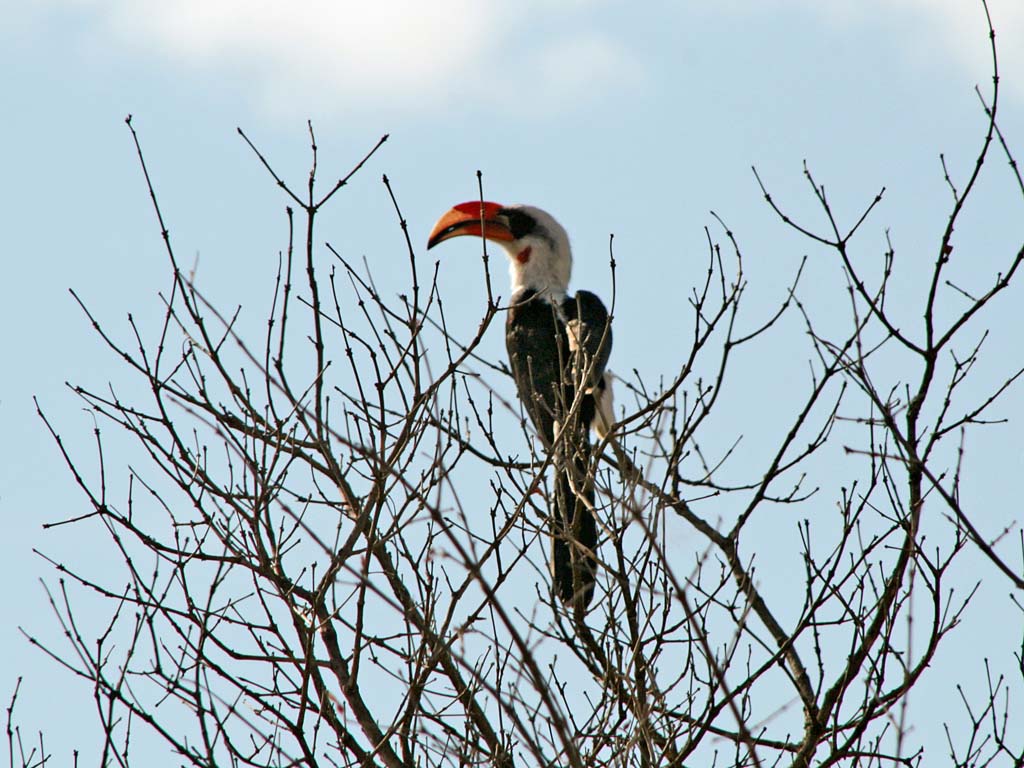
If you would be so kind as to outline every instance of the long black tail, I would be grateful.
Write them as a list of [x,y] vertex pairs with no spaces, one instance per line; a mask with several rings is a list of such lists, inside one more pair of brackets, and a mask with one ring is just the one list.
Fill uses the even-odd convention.
[[577,452],[568,470],[558,469],[555,484],[554,513],[551,519],[553,581],[559,596],[566,605],[575,610],[582,611],[591,603],[595,589],[597,566],[596,551],[598,540],[596,520],[592,511],[595,499],[592,479],[588,479],[587,451]]

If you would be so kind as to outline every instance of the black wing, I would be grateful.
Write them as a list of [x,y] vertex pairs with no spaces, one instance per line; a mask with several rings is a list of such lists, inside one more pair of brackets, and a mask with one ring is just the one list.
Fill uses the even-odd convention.
[[[595,391],[602,379],[612,344],[607,310],[595,295],[585,291],[566,301],[557,309],[530,290],[517,295],[509,311],[506,338],[511,366],[519,395],[547,450],[552,453],[555,470],[555,514],[551,516],[552,540],[552,570],[558,595],[580,615],[593,596],[596,577],[597,524],[592,511],[594,503],[589,428],[595,414]],[[566,423],[575,400],[577,383],[582,385],[584,394],[573,421]],[[556,424],[561,425],[561,438],[555,446]]]
[[[572,351],[572,376],[577,385],[582,385],[585,395],[581,405],[581,418],[584,424],[590,425],[602,436],[611,422],[611,400],[610,383],[604,376],[612,345],[612,334],[610,317],[601,299],[589,291],[580,291],[575,297],[566,299],[563,308],[568,321],[567,335]],[[601,408],[604,399],[604,418],[608,423],[601,424],[596,417]]]
[[572,402],[572,379],[566,375],[571,354],[564,324],[551,304],[544,300],[532,289],[516,294],[509,310],[506,327],[506,342],[512,372],[520,398],[546,449],[550,451],[554,438],[554,423]]

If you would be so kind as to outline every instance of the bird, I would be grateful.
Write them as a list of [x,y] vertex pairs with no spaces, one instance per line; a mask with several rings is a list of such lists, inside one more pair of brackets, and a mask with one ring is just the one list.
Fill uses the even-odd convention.
[[555,474],[553,508],[549,518],[552,542],[551,569],[556,594],[578,616],[582,616],[594,596],[597,573],[598,528],[594,510],[593,451],[589,428],[602,439],[613,422],[611,376],[606,370],[612,346],[611,319],[605,306],[596,294],[580,289],[574,296],[567,293],[573,264],[568,234],[550,213],[529,205],[506,205],[478,200],[455,205],[439,219],[428,238],[428,249],[457,236],[478,236],[499,245],[509,257],[511,293],[506,322],[506,342],[510,367],[523,406],[551,458]]

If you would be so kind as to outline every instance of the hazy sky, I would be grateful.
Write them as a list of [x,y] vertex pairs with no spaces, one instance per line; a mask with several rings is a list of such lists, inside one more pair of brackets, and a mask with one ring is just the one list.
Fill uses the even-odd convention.
[[[59,764],[69,762],[69,747],[92,745],[91,692],[29,646],[17,628],[60,642],[39,578],[56,583],[55,572],[32,549],[103,572],[106,539],[87,540],[82,529],[44,532],[40,525],[88,511],[31,403],[36,395],[73,451],[89,463],[93,422],[63,382],[101,386],[128,380],[89,327],[67,290],[72,287],[110,328],[126,334],[129,311],[145,326],[162,312],[158,292],[169,286],[167,264],[124,118],[133,115],[179,256],[197,264],[199,282],[222,307],[266,298],[284,236],[284,198],[235,132],[240,125],[282,174],[300,186],[308,173],[307,118],[316,128],[324,183],[342,175],[386,132],[391,139],[323,216],[321,238],[388,271],[389,259],[405,256],[381,175],[388,173],[418,247],[444,209],[476,195],[475,170],[482,169],[487,198],[540,205],[556,215],[574,238],[574,284],[608,295],[608,235],[615,234],[618,281],[613,369],[655,377],[675,371],[674,310],[704,269],[705,227],[713,210],[725,218],[745,249],[755,308],[778,300],[800,257],[829,258],[783,228],[764,204],[749,168],[754,165],[793,212],[820,227],[802,172],[804,158],[849,219],[885,185],[887,196],[856,244],[861,259],[878,259],[889,228],[907,284],[932,262],[949,208],[938,153],[961,180],[970,168],[986,124],[973,88],[990,89],[989,54],[981,6],[972,0],[728,0],[719,3],[562,0],[489,3],[476,0],[284,3],[229,0],[44,0],[30,4],[3,0],[0,21],[3,271],[0,283],[0,511],[5,532],[1,555],[0,701],[23,674],[21,724],[45,728]],[[1024,239],[1024,207],[1012,194],[1003,158],[998,155],[956,242],[959,274],[984,286]],[[977,505],[991,509],[990,534],[1023,513],[1009,481],[1024,472],[1019,436],[1024,419],[1024,395],[1008,395],[999,413],[1017,422],[979,434],[967,477]],[[1024,2],[991,0],[1004,81],[1000,126],[1024,160]],[[1006,656],[1015,639],[999,644],[1009,586],[978,562],[978,574],[991,582],[951,645],[968,677],[980,676],[980,655]],[[996,329],[989,346],[991,376],[1024,363],[1020,333],[1023,284],[982,322]],[[478,276],[477,246],[467,242],[442,255],[442,285],[466,301],[463,321],[470,324],[483,303],[471,288]],[[766,382],[722,432],[733,436],[786,386],[768,351],[745,365]],[[949,680],[935,682],[936,718],[927,742],[942,756],[941,718],[956,716]],[[110,426],[111,468],[122,476],[131,456]],[[495,329],[486,349],[501,357],[503,340]],[[812,265],[806,290],[814,298],[818,267]]]

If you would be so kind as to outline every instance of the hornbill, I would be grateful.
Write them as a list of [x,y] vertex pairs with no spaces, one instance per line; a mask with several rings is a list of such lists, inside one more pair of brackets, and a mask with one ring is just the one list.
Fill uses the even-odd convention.
[[555,473],[554,513],[550,517],[552,541],[551,565],[555,587],[560,598],[578,614],[591,602],[596,582],[598,533],[594,510],[592,451],[588,430],[591,426],[603,436],[612,420],[610,379],[605,372],[612,342],[608,311],[597,296],[585,290],[568,296],[572,257],[567,233],[550,214],[531,206],[474,201],[457,205],[440,218],[429,237],[428,249],[451,237],[476,235],[499,244],[509,256],[512,294],[506,322],[506,342],[511,368],[520,398],[552,460]]

